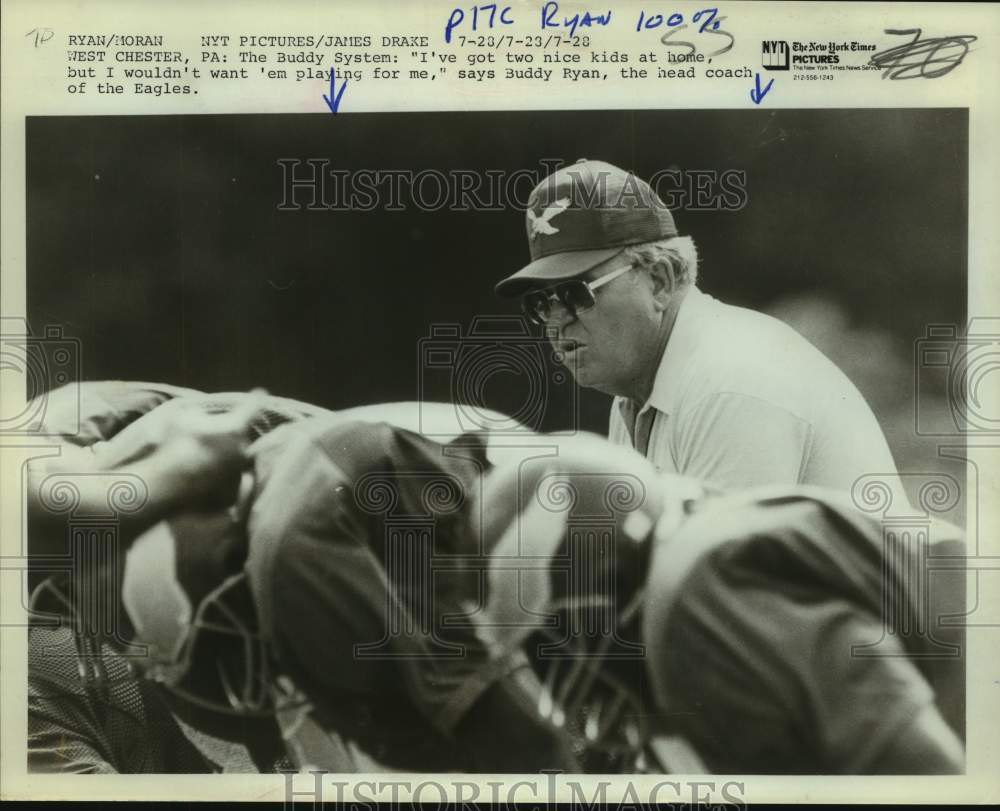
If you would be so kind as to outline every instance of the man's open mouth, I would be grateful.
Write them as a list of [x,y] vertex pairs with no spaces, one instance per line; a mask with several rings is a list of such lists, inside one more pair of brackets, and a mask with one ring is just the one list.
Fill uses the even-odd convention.
[[561,339],[556,342],[556,345],[559,351],[565,353],[571,353],[583,347],[583,344],[571,339]]

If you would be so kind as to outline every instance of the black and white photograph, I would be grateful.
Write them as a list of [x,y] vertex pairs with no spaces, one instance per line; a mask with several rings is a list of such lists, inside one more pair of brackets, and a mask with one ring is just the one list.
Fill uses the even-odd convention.
[[976,373],[977,322],[968,320],[969,116],[968,108],[818,109],[619,109],[348,114],[46,115],[25,118],[25,336],[18,359],[29,384],[23,421],[60,448],[26,464],[28,653],[27,771],[37,774],[354,773],[490,774],[941,775],[966,773],[966,624],[978,587],[955,562],[967,554],[965,435],[984,407],[964,386]]

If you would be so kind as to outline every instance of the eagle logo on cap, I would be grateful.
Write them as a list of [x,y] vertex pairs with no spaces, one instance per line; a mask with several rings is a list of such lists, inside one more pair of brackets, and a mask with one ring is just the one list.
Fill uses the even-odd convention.
[[550,224],[550,220],[555,216],[563,212],[570,204],[570,198],[560,198],[551,205],[545,208],[540,215],[536,215],[531,209],[526,210],[531,229],[531,238],[536,238],[540,235],[551,235],[559,232],[559,229]]

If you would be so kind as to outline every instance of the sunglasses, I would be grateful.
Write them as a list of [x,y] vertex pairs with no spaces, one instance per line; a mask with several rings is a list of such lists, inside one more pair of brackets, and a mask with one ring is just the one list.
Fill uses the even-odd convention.
[[534,290],[521,297],[522,310],[530,321],[541,326],[545,326],[551,315],[553,305],[558,302],[574,317],[579,313],[584,312],[595,306],[596,300],[595,291],[632,269],[634,265],[630,264],[611,271],[594,281],[589,282],[578,279],[572,279],[541,290]]

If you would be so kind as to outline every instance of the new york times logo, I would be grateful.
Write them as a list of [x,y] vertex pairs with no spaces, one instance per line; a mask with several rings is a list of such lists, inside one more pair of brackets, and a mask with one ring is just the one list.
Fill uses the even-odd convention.
[[796,41],[764,40],[761,45],[761,63],[765,70],[772,71],[806,70],[853,70],[862,69],[861,60],[877,48],[875,44],[856,41]]
[[762,41],[762,65],[767,70],[782,70],[786,71],[790,69],[790,50],[787,41]]

